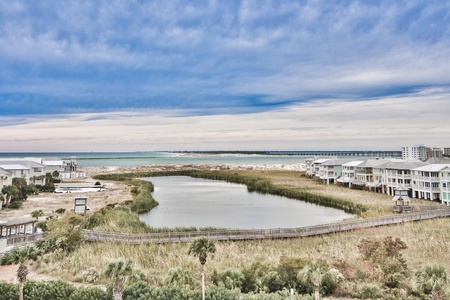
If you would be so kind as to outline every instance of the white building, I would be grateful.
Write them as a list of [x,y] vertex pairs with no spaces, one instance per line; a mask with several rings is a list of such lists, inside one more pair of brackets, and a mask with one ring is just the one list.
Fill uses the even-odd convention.
[[0,191],[2,190],[3,186],[12,185],[12,181],[13,175],[12,173],[2,168],[0,168]]
[[430,200],[440,200],[441,192],[441,176],[440,178],[441,171],[449,167],[450,164],[432,164],[430,165],[425,165],[425,166],[413,169],[413,186],[412,184],[413,192],[413,197],[416,198]]
[[350,188],[352,183],[356,180],[356,167],[360,164],[364,162],[362,161],[352,161],[342,164],[342,175],[341,177],[337,179],[337,182],[348,185]]
[[[29,183],[44,185],[45,183],[45,165],[39,163],[34,160],[28,159],[24,159],[18,158],[20,159],[0,159],[0,165],[5,166],[13,166],[16,168],[14,173],[13,178],[25,178],[27,184],[31,184]],[[17,168],[19,166],[26,167],[21,170]],[[9,171],[8,167],[5,168]]]
[[337,178],[341,177],[342,175],[343,168],[343,164],[351,161],[353,160],[347,159],[330,159],[325,162],[319,165],[319,176],[322,181],[327,183],[328,184],[332,183],[336,183]]
[[418,160],[425,161],[428,157],[427,152],[427,148],[423,145],[416,145],[414,146],[403,146],[402,149],[402,158],[405,160],[412,160],[416,159]]
[[395,195],[395,190],[400,188],[408,190],[409,194],[412,195],[412,182],[413,174],[412,170],[416,168],[422,167],[427,165],[426,163],[419,161],[404,161],[400,162],[389,162],[385,167],[385,173],[384,177],[385,179],[386,193],[389,195]]
[[442,203],[448,206],[450,205],[450,167],[447,166],[447,167],[441,170],[440,179],[440,183],[441,195],[440,200],[441,198]]

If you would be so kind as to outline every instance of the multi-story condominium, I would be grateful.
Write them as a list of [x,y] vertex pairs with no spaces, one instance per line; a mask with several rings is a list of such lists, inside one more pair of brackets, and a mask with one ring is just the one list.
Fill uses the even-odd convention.
[[339,183],[348,185],[350,188],[352,184],[356,179],[356,166],[364,162],[362,161],[351,161],[346,163],[342,164],[342,176],[336,179],[338,180],[335,180]]
[[414,146],[403,146],[402,149],[402,158],[405,160],[410,160],[417,159],[423,161],[425,161],[428,157],[427,152],[427,148],[423,145],[416,145]]
[[413,182],[412,186],[413,190],[413,197],[422,199],[431,200],[440,200],[441,192],[441,179],[440,177],[441,171],[449,167],[450,164],[432,164],[413,169]]
[[319,176],[320,180],[327,183],[328,184],[332,183],[336,183],[336,179],[341,176],[342,176],[343,164],[351,161],[353,160],[347,159],[330,159],[325,162],[319,165]]
[[311,162],[311,166],[308,174],[309,176],[313,176],[320,177],[319,170],[320,172],[320,165],[325,162],[329,160],[329,158],[321,158],[323,159],[318,159]]
[[448,165],[447,167],[441,170],[440,173],[441,183],[440,181],[441,194],[441,198],[442,203],[448,206],[450,205],[450,168]]
[[401,188],[407,190],[410,195],[412,195],[412,176],[413,178],[412,170],[427,165],[425,162],[417,161],[403,161],[401,162],[390,162],[386,164],[385,169],[384,179],[385,179],[384,185],[386,186],[385,190],[388,195],[395,195],[395,189]]
[[381,187],[380,181],[382,181],[381,174],[374,174],[374,168],[379,169],[390,160],[379,159],[381,160],[367,160],[356,166],[355,172],[356,176],[356,181],[352,182],[354,184],[362,186],[375,187],[373,186]]

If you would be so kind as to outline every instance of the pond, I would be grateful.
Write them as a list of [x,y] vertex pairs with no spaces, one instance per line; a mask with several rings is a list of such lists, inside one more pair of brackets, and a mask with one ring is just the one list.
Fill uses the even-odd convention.
[[160,204],[149,212],[140,216],[141,220],[151,227],[160,228],[194,227],[198,228],[213,227],[217,228],[248,229],[293,228],[333,222],[352,217],[352,215],[337,209],[326,207],[278,196],[248,192],[245,185],[230,183],[223,181],[193,178],[185,176],[170,176],[168,177],[160,177],[142,178],[145,180],[153,182],[155,189],[152,196]]

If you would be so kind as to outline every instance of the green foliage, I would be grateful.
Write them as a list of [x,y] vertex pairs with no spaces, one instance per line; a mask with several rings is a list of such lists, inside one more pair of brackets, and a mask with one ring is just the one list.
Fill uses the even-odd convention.
[[243,269],[244,280],[242,286],[242,293],[248,293],[253,292],[258,293],[266,290],[265,285],[264,278],[267,273],[271,271],[271,266],[263,262],[258,261],[253,263],[248,267]]
[[183,287],[188,288],[194,286],[194,278],[190,272],[179,267],[170,269],[165,278],[164,283],[167,285],[171,285],[183,288]]
[[153,198],[151,194],[155,188],[151,182],[138,180],[131,181],[136,186],[132,190],[133,196],[133,200],[130,204],[131,211],[141,214],[149,211],[154,207],[158,205],[158,204]]
[[289,288],[293,288],[297,291],[301,293],[306,293],[306,289],[304,285],[301,285],[297,278],[298,271],[305,267],[308,261],[298,258],[291,258],[286,256],[282,256],[278,265],[277,270],[281,278],[284,282],[285,287]]
[[433,292],[443,294],[449,290],[450,286],[450,275],[447,271],[443,266],[436,266],[426,265],[420,269],[415,272],[414,276],[416,289],[421,293],[428,294],[432,294]]
[[6,265],[19,264],[17,263],[23,264],[25,261],[30,260],[37,260],[38,257],[42,254],[42,250],[41,250],[35,246],[27,246],[23,247],[15,247],[9,251],[3,254],[0,259],[0,265]]
[[205,297],[206,300],[237,300],[241,299],[240,296],[240,290],[238,289],[228,289],[224,287],[212,286],[207,290]]
[[217,286],[221,286],[225,288],[230,290],[237,289],[241,291],[245,278],[244,275],[241,270],[236,270],[228,269],[219,273],[217,270],[214,270],[211,279],[213,283]]
[[18,300],[19,298],[19,290],[17,284],[7,282],[3,281],[0,281],[0,300]]
[[152,294],[153,288],[149,286],[146,282],[142,281],[139,281],[135,283],[130,285],[124,289],[123,296],[123,300],[143,300],[152,299]]
[[213,254],[217,251],[216,250],[214,242],[210,240],[205,237],[203,237],[194,241],[190,246],[188,253],[194,255],[192,256],[198,257],[201,264],[204,265],[206,262],[207,257],[209,253]]
[[379,293],[380,293],[378,286],[374,284],[368,283],[366,284],[364,284],[360,289],[359,297],[362,299],[375,299],[379,297]]
[[82,243],[83,239],[83,233],[82,229],[84,224],[86,221],[84,217],[74,213],[75,212],[68,212],[58,218],[55,218],[47,221],[47,226],[49,231],[47,236],[57,238],[60,242],[61,248],[66,251],[70,252],[74,250]]
[[55,300],[64,300],[69,299],[70,295],[74,292],[75,288],[73,286],[66,282],[58,280],[59,281],[44,281],[40,282],[31,280],[29,280],[25,283],[24,290],[24,300],[46,300],[50,299]]
[[65,299],[72,300],[111,300],[111,298],[108,294],[108,293],[104,291],[99,288],[93,287],[80,287],[75,290],[70,296],[70,297]]
[[64,208],[59,208],[55,210],[55,213],[60,214],[62,214],[66,212],[66,209]]
[[31,212],[31,216],[34,218],[38,219],[39,217],[43,216],[44,213],[43,212],[40,208],[39,210],[35,210]]

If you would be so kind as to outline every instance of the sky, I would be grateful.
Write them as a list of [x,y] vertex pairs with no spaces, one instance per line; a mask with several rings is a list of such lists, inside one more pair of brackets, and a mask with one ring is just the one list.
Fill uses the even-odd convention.
[[173,1],[107,0],[28,1],[0,0],[0,152],[78,151],[239,150],[400,150],[402,146],[422,144],[432,147],[450,147],[450,1],[432,0],[365,1],[301,0],[246,1],[214,0]]

